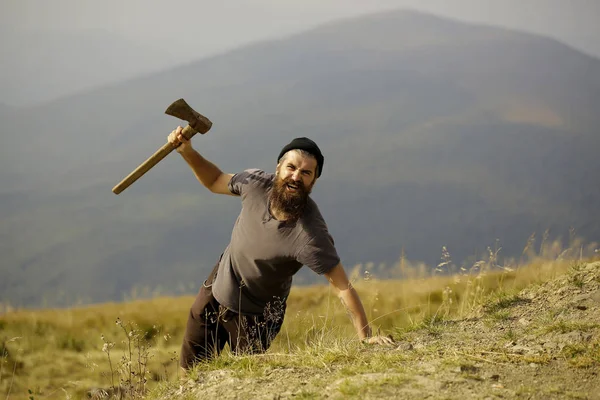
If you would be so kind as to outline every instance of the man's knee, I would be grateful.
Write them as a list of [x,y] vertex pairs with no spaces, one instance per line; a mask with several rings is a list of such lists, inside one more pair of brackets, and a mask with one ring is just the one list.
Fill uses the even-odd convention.
[[198,361],[211,358],[215,352],[219,352],[219,344],[217,340],[218,334],[217,330],[218,326],[212,322],[214,318],[211,315],[210,307],[204,306],[204,312],[193,306],[190,309],[182,344],[180,358],[180,366],[185,369],[191,368]]

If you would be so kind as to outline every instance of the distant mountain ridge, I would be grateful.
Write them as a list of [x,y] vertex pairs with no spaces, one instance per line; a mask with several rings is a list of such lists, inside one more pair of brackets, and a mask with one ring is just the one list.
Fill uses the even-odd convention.
[[[0,27],[0,45],[3,51],[3,58],[0,64],[2,71],[0,78],[0,101],[21,106],[44,103],[62,97],[71,96],[75,93],[87,91],[116,81],[120,82],[145,73],[155,72],[167,66],[170,54],[133,42],[113,33],[104,30],[92,29],[81,31],[76,34],[69,32],[25,32],[3,31]],[[102,68],[102,74],[97,73],[98,68]]]
[[[316,140],[325,154],[324,173],[312,194],[323,212],[345,265],[368,262],[392,264],[404,249],[408,258],[436,264],[442,244],[448,246],[457,262],[480,255],[499,238],[505,255],[519,256],[531,232],[551,229],[552,234],[566,236],[570,227],[590,241],[600,237],[600,222],[597,218],[600,190],[597,179],[600,118],[593,105],[600,103],[600,61],[549,39],[505,30],[458,23],[420,13],[392,12],[333,23],[283,40],[260,43],[171,70],[18,111],[2,121],[3,140],[12,132],[27,132],[27,139],[0,150],[0,251],[5,255],[1,269],[0,298],[17,304],[63,303],[116,300],[136,286],[160,287],[169,292],[194,290],[226,245],[239,208],[239,200],[211,195],[194,180],[185,163],[173,154],[117,198],[109,189],[166,141],[167,134],[180,122],[161,114],[171,101],[181,97],[214,122],[211,132],[194,140],[195,148],[228,173],[258,167],[272,172],[279,149],[293,137],[306,135]],[[309,272],[301,271],[296,283],[316,279]]]
[[13,110],[13,107],[10,106],[6,104],[0,102],[0,114],[5,114]]

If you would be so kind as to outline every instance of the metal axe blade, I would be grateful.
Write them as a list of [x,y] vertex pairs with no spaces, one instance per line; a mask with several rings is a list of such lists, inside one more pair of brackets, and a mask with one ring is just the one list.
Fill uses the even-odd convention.
[[183,120],[188,121],[190,126],[194,128],[196,132],[203,134],[209,131],[213,123],[205,117],[200,114],[190,107],[184,99],[179,99],[174,102],[166,109],[165,113],[167,114]]

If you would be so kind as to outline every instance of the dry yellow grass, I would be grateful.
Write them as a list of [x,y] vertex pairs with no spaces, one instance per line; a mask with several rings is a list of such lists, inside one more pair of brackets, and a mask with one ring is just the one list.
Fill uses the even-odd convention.
[[[178,376],[177,359],[188,311],[194,296],[176,297],[165,297],[122,303],[111,303],[67,309],[31,310],[19,310],[8,312],[0,316],[0,395],[8,399],[35,398],[80,398],[92,388],[112,386],[107,353],[102,351],[103,344],[102,335],[116,346],[111,351],[113,367],[126,352],[126,338],[116,322],[117,318],[135,327],[151,343],[148,378],[150,387],[161,381],[175,381]],[[487,268],[483,263],[477,273],[449,276],[418,277],[402,280],[378,280],[375,276],[365,280],[363,272],[352,279],[362,299],[373,327],[386,334],[400,335],[406,330],[432,318],[445,318],[451,316],[463,316],[477,312],[484,299],[509,295],[528,285],[546,281],[567,271],[572,261],[560,261],[537,258],[514,270],[503,269],[488,263]],[[343,308],[326,284],[307,287],[294,287],[291,293],[283,329],[269,352],[280,353],[307,350],[327,336],[351,341],[357,339]],[[113,376],[118,383],[119,375],[115,369]],[[404,266],[405,272],[411,268]]]

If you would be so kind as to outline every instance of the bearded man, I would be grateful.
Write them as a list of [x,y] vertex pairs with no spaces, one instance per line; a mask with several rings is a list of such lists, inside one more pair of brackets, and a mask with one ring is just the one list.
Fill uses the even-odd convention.
[[324,158],[317,144],[308,138],[296,138],[283,148],[278,156],[275,175],[258,170],[247,170],[237,174],[227,174],[201,156],[181,133],[182,128],[178,127],[169,135],[168,140],[189,165],[200,182],[213,193],[240,196],[242,201],[242,209],[233,229],[230,242],[200,290],[190,310],[180,356],[180,366],[185,370],[190,369],[196,361],[213,357],[220,352],[227,342],[233,352],[265,352],[281,328],[293,275],[304,265],[327,278],[348,310],[359,338],[370,343],[390,344],[391,338],[372,335],[362,303],[347,277],[326,224],[316,204],[308,195],[323,171]]

